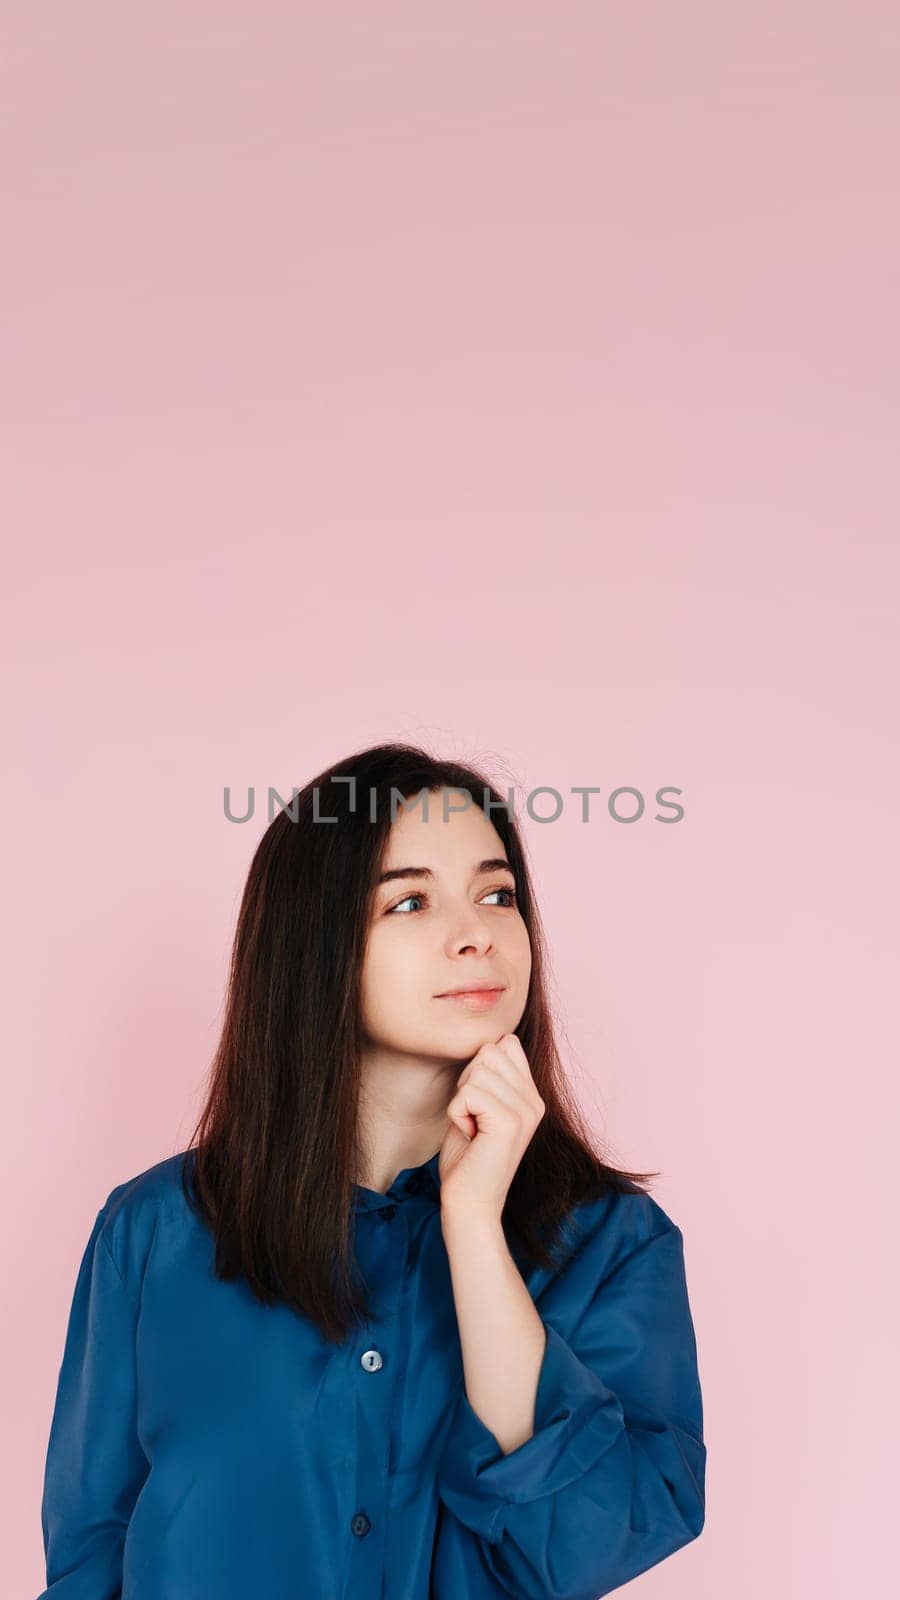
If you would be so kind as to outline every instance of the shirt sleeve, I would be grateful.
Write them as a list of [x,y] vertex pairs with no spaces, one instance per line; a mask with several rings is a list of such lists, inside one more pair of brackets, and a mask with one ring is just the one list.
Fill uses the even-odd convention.
[[505,1456],[494,1435],[474,1411],[462,1387],[438,1469],[440,1499],[475,1542],[470,1561],[472,1573],[488,1571],[502,1592],[526,1600],[596,1600],[662,1560],[700,1534],[705,1518],[705,1446],[695,1338],[687,1293],[681,1232],[675,1224],[639,1244],[596,1288],[588,1306],[568,1307],[560,1299],[552,1321],[545,1319],[546,1341],[537,1391],[532,1437]]
[[103,1230],[106,1205],[97,1216],[78,1271],[59,1375],[45,1466],[42,1517],[47,1586],[37,1600],[118,1600],[122,1588],[124,1539],[130,1515],[150,1466],[136,1432],[136,1316]]

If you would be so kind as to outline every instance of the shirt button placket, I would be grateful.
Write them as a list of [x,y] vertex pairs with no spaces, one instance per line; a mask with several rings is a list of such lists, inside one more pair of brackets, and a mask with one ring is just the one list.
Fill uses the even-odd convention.
[[[391,1419],[396,1401],[398,1373],[388,1360],[391,1352],[370,1347],[359,1353],[359,1365],[367,1375],[382,1374],[377,1387],[361,1391],[362,1421],[369,1448],[363,1447],[357,1466],[357,1492],[361,1499],[349,1520],[349,1529],[362,1547],[351,1567],[349,1583],[359,1585],[361,1592],[369,1583],[383,1584],[388,1501]],[[377,1317],[391,1319],[400,1308],[409,1252],[409,1237],[398,1205],[391,1201],[376,1208],[378,1222],[388,1223],[397,1218],[394,1226],[369,1236],[374,1252],[371,1280],[375,1288]],[[397,1325],[392,1323],[392,1337],[397,1338]]]

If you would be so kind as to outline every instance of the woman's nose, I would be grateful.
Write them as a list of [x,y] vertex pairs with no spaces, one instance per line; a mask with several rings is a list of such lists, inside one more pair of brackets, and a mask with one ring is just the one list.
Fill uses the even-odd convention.
[[451,937],[450,942],[455,949],[463,949],[470,947],[480,950],[489,950],[492,946],[493,935],[489,926],[476,915],[467,918],[456,927],[455,931]]

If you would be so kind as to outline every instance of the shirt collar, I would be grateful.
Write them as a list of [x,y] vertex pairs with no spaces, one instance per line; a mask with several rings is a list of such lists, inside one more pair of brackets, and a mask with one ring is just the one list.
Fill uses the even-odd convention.
[[383,1193],[360,1185],[354,1185],[354,1211],[372,1211],[416,1197],[435,1205],[440,1203],[439,1148],[429,1159],[417,1166],[404,1168],[396,1175],[387,1192]]

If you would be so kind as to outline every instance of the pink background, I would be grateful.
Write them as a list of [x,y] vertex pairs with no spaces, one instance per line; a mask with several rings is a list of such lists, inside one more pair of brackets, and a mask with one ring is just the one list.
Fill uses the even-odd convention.
[[[223,787],[289,790],[361,744],[398,736],[485,762],[519,789],[597,784],[604,792],[587,827],[572,796],[556,824],[524,823],[549,932],[570,1060],[594,1122],[621,1161],[664,1171],[653,1192],[683,1229],[708,1421],[708,1522],[701,1539],[634,1583],[647,1600],[885,1595],[896,1547],[895,1343],[887,1290],[897,1252],[893,1199],[898,799],[898,13],[895,5],[459,3],[6,4],[3,8],[2,518],[6,533],[5,946],[7,1135],[4,1154],[4,1590],[27,1596],[43,1587],[39,1502],[51,1408],[78,1258],[109,1188],[185,1145],[217,1036],[233,918],[264,815],[241,827],[224,820]],[[634,826],[613,823],[603,801],[621,783],[642,789],[648,809]],[[682,788],[683,823],[653,822],[655,789]]]

